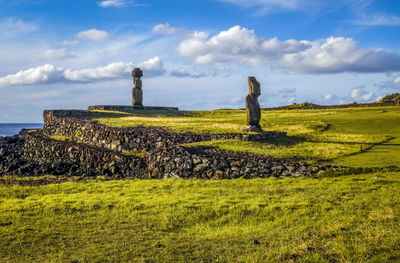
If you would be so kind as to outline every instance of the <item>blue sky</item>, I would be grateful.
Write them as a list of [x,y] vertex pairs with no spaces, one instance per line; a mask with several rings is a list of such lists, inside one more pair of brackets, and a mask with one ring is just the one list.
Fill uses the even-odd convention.
[[130,105],[132,82],[129,71],[137,65],[144,69],[143,87],[145,105],[177,106],[183,109],[199,109],[238,108],[244,107],[244,98],[247,92],[247,75],[254,75],[261,82],[262,94],[259,99],[262,108],[306,101],[321,104],[330,104],[374,101],[384,94],[400,91],[400,1],[346,0],[160,0],[121,0],[89,1],[18,0],[10,1],[0,0],[0,122],[41,122],[42,110],[56,108],[85,108],[89,105],[106,104]]

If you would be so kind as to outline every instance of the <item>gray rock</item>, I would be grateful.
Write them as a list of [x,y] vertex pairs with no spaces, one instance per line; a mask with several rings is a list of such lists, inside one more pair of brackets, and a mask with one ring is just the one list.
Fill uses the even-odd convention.
[[210,166],[207,164],[199,164],[195,166],[193,170],[195,172],[200,172],[205,170]]

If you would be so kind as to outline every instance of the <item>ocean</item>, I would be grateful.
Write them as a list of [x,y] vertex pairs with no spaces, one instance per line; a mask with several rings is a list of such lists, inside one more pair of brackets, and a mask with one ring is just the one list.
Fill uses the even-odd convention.
[[11,136],[15,135],[19,133],[21,129],[32,129],[41,128],[43,127],[43,123],[0,123],[0,136]]

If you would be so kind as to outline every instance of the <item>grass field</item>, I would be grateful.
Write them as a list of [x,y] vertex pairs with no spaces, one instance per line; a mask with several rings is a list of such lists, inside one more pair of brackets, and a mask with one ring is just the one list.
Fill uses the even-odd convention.
[[81,262],[389,262],[400,261],[400,176],[394,173],[381,174],[367,174],[328,178],[301,178],[209,181],[201,180],[147,180],[71,182],[38,186],[0,186],[0,262],[68,262],[74,260]]
[[[208,142],[204,143],[223,149],[245,151],[281,157],[297,155],[309,158],[323,158],[328,163],[364,168],[376,167],[373,173],[368,173],[320,177],[220,180],[183,180],[177,179],[104,181],[102,176],[96,180],[67,182],[35,186],[20,186],[26,179],[35,182],[35,178],[8,178],[0,188],[0,262],[253,262],[400,262],[400,172],[396,172],[400,166],[400,107],[344,109],[283,111],[263,112],[262,125],[264,130],[286,131],[289,136],[259,143],[233,140]],[[215,132],[240,132],[245,122],[245,112],[238,110],[220,110],[204,112],[186,112],[177,114],[152,112],[130,113],[100,112],[96,115],[100,122],[116,126],[150,125],[167,127],[178,131]]]
[[[344,165],[354,167],[371,167],[400,166],[400,107],[373,107],[369,108],[356,108],[308,110],[262,111],[261,127],[267,131],[282,131],[287,132],[288,136],[277,141],[255,142],[247,142],[239,140],[214,141],[198,143],[204,145],[208,145],[227,150],[250,152],[278,157],[300,156],[309,158],[326,159],[338,165]],[[246,122],[246,115],[244,110],[217,110],[177,113],[165,112],[159,113],[152,111],[144,111],[137,113],[123,113],[103,112],[96,118],[99,122],[116,127],[125,127],[141,125],[148,126],[159,126],[168,128],[179,132],[186,131],[216,133],[241,132]],[[380,158],[375,158],[377,151]]]

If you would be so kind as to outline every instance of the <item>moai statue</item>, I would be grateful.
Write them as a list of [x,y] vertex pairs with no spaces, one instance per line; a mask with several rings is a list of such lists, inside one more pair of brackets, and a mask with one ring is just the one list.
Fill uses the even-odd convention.
[[134,85],[134,87],[132,91],[132,105],[134,106],[143,107],[143,103],[142,105],[143,99],[142,82],[141,78],[143,75],[143,71],[139,68],[134,68],[134,70],[132,70],[132,74]]
[[247,124],[244,129],[244,131],[261,132],[263,132],[259,123],[261,118],[261,111],[259,103],[257,98],[261,95],[260,84],[256,79],[254,76],[249,76],[248,79],[249,90],[249,94],[246,97],[245,103],[246,105]]

